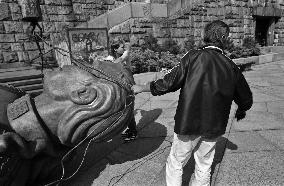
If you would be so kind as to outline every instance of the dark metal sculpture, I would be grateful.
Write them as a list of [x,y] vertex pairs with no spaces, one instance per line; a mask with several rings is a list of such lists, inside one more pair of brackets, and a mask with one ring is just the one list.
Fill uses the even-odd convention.
[[0,126],[5,132],[0,135],[0,156],[2,156],[2,172],[0,172],[0,185],[11,185],[19,182],[23,185],[34,185],[51,176],[55,169],[59,167],[61,160],[68,151],[72,148],[83,142],[91,139],[98,142],[111,138],[124,130],[133,113],[133,95],[131,89],[131,80],[133,76],[126,72],[122,65],[109,62],[102,62],[98,61],[94,66],[89,65],[69,66],[65,66],[61,69],[46,73],[44,79],[44,90],[42,94],[32,99],[27,93],[24,97],[22,92],[15,92],[12,87],[9,89],[0,86],[0,94],[10,95],[9,99],[1,100],[0,105],[4,105],[5,109],[1,111],[0,116],[4,116]]

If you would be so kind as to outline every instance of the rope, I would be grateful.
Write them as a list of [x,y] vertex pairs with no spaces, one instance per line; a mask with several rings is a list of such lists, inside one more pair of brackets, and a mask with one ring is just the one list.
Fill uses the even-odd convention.
[[[96,130],[94,128],[88,135],[75,146],[66,153],[61,160],[61,164],[62,172],[61,178],[57,180],[47,184],[44,186],[50,186],[54,184],[55,184],[59,185],[61,181],[66,181],[71,178],[78,172],[82,165],[85,159],[86,154],[88,150],[89,146],[93,140],[94,140],[96,136],[93,137],[88,143],[85,149],[82,160],[81,160],[80,164],[73,174],[70,176],[66,178],[64,178],[65,174],[64,162],[63,162],[66,157],[72,152],[80,146],[84,141],[88,139],[91,134]],[[117,122],[123,115],[126,110],[133,102],[132,102],[129,104],[127,106],[125,102],[125,108],[121,111],[113,114],[105,120],[102,124],[103,124],[106,122],[115,115],[121,113],[119,117],[113,122],[113,124]],[[113,125],[109,126],[112,127]]]
[[[95,67],[90,65],[88,65],[88,63],[86,60],[82,59],[79,60],[73,57],[73,55],[70,55],[73,65],[74,64],[80,68],[96,76],[96,75],[89,70],[89,69],[94,70],[102,74],[107,77],[97,76],[97,77],[113,82],[117,84],[122,88],[124,89],[129,93],[130,88],[131,90],[132,85],[117,78],[107,73],[101,69]],[[42,37],[37,34],[36,34],[41,40],[55,50],[57,50],[61,55],[66,56],[67,56],[60,51],[62,51],[66,53],[71,54],[71,52],[61,48],[53,46],[53,45],[45,41]],[[82,61],[86,63],[84,63],[80,62]]]

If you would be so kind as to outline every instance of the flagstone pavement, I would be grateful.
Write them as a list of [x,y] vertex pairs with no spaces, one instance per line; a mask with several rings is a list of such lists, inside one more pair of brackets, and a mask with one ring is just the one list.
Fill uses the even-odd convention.
[[[248,81],[253,92],[254,103],[252,108],[248,111],[245,119],[238,122],[234,119],[234,114],[236,109],[236,105],[232,105],[231,113],[226,132],[217,144],[216,152],[213,165],[211,184],[217,186],[284,186],[284,61],[279,61],[255,66],[249,71],[245,72],[245,76]],[[135,103],[135,117],[138,124],[139,138],[131,143],[124,143],[119,135],[107,142],[98,144],[91,143],[82,166],[76,174],[70,179],[61,185],[69,186],[165,186],[165,164],[170,148],[173,134],[174,118],[179,92],[176,92],[154,97],[148,93],[142,93],[137,95]],[[194,162],[192,157],[184,169],[183,181],[183,185],[188,185],[194,168]],[[83,154],[78,156],[72,163],[73,168],[66,170],[69,175],[74,172],[76,167],[78,167],[82,159],[85,145],[78,150]],[[157,75],[149,74],[135,76],[136,83],[141,83],[156,79]]]

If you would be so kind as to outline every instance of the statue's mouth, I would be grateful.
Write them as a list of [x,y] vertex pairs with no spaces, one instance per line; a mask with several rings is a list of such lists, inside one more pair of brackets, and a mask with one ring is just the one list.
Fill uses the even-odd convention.
[[108,140],[115,136],[119,134],[127,127],[128,123],[128,122],[131,118],[133,114],[133,110],[134,98],[129,96],[126,100],[126,106],[122,110],[118,112],[113,114],[107,118],[94,125],[88,129],[88,131],[86,135],[87,136],[91,138],[95,141],[98,142]]
[[[107,127],[106,127],[102,125],[95,130],[98,131],[94,134],[93,139],[94,141],[98,142],[108,140],[119,134],[127,127],[129,120],[132,116],[133,113],[132,112],[133,109],[131,108],[133,103],[129,103],[128,106],[121,111],[113,115],[113,118],[117,118],[116,119],[112,124]],[[102,122],[107,122],[107,119],[104,121]],[[123,122],[124,121],[126,122]]]

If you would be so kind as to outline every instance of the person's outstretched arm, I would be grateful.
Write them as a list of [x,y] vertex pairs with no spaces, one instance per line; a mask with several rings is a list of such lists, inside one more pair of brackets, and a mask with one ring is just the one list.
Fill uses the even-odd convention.
[[181,62],[170,70],[169,73],[166,74],[163,79],[159,79],[155,81],[149,82],[144,85],[134,85],[133,88],[134,93],[137,94],[143,92],[151,92],[154,96],[158,95],[162,95],[171,92],[173,92],[181,88],[184,82],[186,75],[189,54],[186,54],[181,60]]

